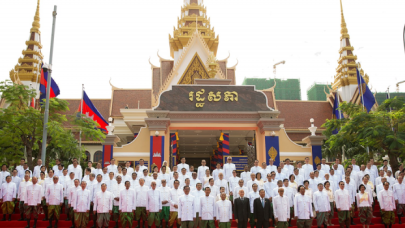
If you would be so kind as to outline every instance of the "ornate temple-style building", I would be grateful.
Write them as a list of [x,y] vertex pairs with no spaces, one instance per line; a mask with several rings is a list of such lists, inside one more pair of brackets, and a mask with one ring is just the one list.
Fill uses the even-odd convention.
[[[332,106],[338,90],[341,101],[359,103],[356,76],[357,56],[353,55],[353,50],[341,7],[341,31],[339,56],[335,79],[325,101],[310,101],[278,100],[274,93],[275,84],[272,88],[257,91],[253,85],[236,85],[236,66],[228,66],[228,59],[217,59],[216,54],[219,47],[219,38],[212,27],[202,0],[185,0],[177,26],[169,37],[170,57],[164,58],[158,55],[160,60],[158,66],[151,64],[152,89],[136,89],[118,88],[111,84],[111,99],[92,99],[93,103],[106,120],[112,116],[114,129],[113,134],[107,136],[106,142],[83,141],[90,161],[107,163],[112,156],[119,161],[137,161],[142,158],[149,164],[153,163],[159,166],[163,160],[169,161],[172,166],[175,162],[174,155],[178,154],[187,158],[187,163],[197,165],[204,159],[213,161],[213,153],[231,154],[239,169],[245,164],[256,159],[262,162],[272,158],[278,161],[287,158],[294,160],[302,160],[306,157],[310,157],[313,163],[319,162],[321,157],[322,133],[322,124],[328,119],[332,118]],[[20,82],[26,85],[38,86],[38,65],[42,60],[39,25],[39,1],[30,37],[26,43],[27,47],[14,69],[10,73],[10,78],[15,82]],[[69,99],[71,114],[76,110],[80,103],[79,99]],[[307,129],[311,126],[310,119],[314,120],[313,125],[319,127]]]

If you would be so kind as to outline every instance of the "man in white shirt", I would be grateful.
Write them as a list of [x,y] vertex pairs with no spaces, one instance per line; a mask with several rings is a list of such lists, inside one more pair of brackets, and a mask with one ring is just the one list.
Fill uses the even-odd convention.
[[54,169],[54,175],[57,175],[60,179],[59,178],[60,183],[63,183],[63,180],[60,178],[64,175],[63,174],[64,169],[62,164],[59,164],[55,172],[54,168],[53,171]]
[[221,198],[221,200],[217,202],[216,201],[216,205],[215,216],[218,222],[218,227],[229,227],[231,226],[232,216],[232,206],[231,201],[227,200],[226,197],[227,196],[225,192],[222,192],[220,196]]
[[91,228],[96,228],[96,224],[97,224],[96,220],[97,216],[97,210],[94,206],[94,202],[96,195],[100,190],[101,192],[101,185],[105,183],[104,182],[102,179],[102,175],[100,174],[98,174],[96,178],[96,182],[92,187],[92,194],[93,210],[93,214],[94,212],[96,213],[94,217],[93,215],[93,227]]
[[115,165],[115,160],[113,157],[110,162],[110,165],[107,166],[108,170],[108,173],[113,172],[115,174],[118,172],[117,165]]
[[195,189],[198,183],[202,183],[197,177],[197,173],[195,172],[192,173],[192,178],[190,180],[190,187],[191,185],[193,189]]
[[[178,219],[178,210],[179,198],[183,193],[183,191],[179,188],[180,184],[179,180],[175,180],[173,183],[173,189],[171,189],[170,194],[170,210],[169,227],[173,227],[174,222]],[[177,227],[179,227],[179,223],[177,221]]]
[[166,184],[169,184],[171,177],[170,173],[166,173],[166,166],[162,166],[161,169],[161,173],[159,173],[158,178],[161,180],[165,179],[166,180]]
[[144,172],[142,171],[146,169],[147,171],[148,169],[148,167],[144,165],[144,159],[140,159],[139,162],[139,171],[136,172]]
[[64,199],[63,194],[63,186],[57,182],[59,182],[59,180],[58,176],[54,176],[53,179],[53,184],[49,186],[48,186],[47,190],[45,194],[46,201],[48,208],[48,210],[49,226],[52,227],[52,222],[54,218],[55,220],[55,227],[57,227],[59,219],[62,204]]
[[190,193],[190,189],[188,186],[184,186],[184,195],[183,195],[179,197],[178,210],[178,223],[181,224],[181,227],[186,228],[191,228],[194,226],[193,222],[195,218],[195,208],[194,203],[195,197],[189,194]]
[[294,200],[294,210],[295,220],[297,220],[297,226],[301,228],[311,228],[312,224],[313,213],[311,199],[306,195],[305,194],[305,187],[303,186],[299,186],[298,188],[298,192],[299,192],[296,196]]
[[157,185],[155,181],[151,181],[151,188],[147,193],[147,198],[146,211],[148,218],[148,227],[151,227],[155,222],[155,226],[158,227],[160,226],[160,221],[159,214],[161,213],[162,209],[162,203],[160,191],[156,189]]
[[11,221],[11,216],[14,210],[14,204],[17,192],[16,186],[15,183],[11,182],[12,179],[10,175],[9,175],[5,177],[6,182],[2,184],[1,190],[0,192],[2,197],[1,198],[3,203],[2,207],[3,211],[3,218],[2,222],[6,220],[6,215],[8,214],[9,216],[8,221]]
[[148,184],[146,185],[151,186],[151,182],[154,181],[155,181],[155,182],[158,188],[159,187],[161,186],[161,181],[162,180],[158,179],[158,173],[156,172],[155,171],[152,175],[152,177],[148,179]]
[[279,195],[275,197],[274,198],[272,202],[273,206],[274,221],[277,227],[278,228],[286,228],[289,226],[290,214],[290,206],[288,198],[284,196],[284,189],[279,187],[278,191]]
[[251,179],[249,180],[247,184],[248,192],[251,192],[253,189],[253,184],[256,184],[258,187],[258,181],[256,179],[256,175],[253,173],[250,174]]
[[336,158],[334,165],[336,164],[338,166],[338,170],[340,170],[343,175],[345,172],[344,173],[344,169],[343,165],[340,164],[340,159]]
[[321,162],[322,162],[321,166],[321,170],[323,170],[325,174],[328,173],[329,173],[330,167],[327,163],[326,165],[326,159],[324,158],[322,158]]
[[241,178],[237,177],[236,172],[236,170],[233,170],[232,173],[232,177],[230,177],[228,181],[229,187],[229,195],[232,196],[233,194],[234,188],[238,186],[238,183]]
[[87,182],[82,180],[81,184],[81,188],[78,189],[73,196],[75,198],[72,200],[74,215],[75,227],[78,228],[86,228],[88,224],[89,220],[89,215],[91,199],[91,192],[87,189]]
[[[38,179],[40,176],[40,170],[42,165],[42,161],[43,160],[39,159],[37,161],[37,166],[35,166],[33,172],[33,176],[37,177]],[[46,172],[47,174],[47,171]]]
[[202,182],[200,183],[204,183],[204,177],[206,176],[205,174],[205,170],[209,169],[208,165],[207,167],[206,165],[206,161],[204,160],[201,161],[201,166],[198,167],[197,172],[198,179]]
[[318,172],[318,181],[323,181],[324,179],[325,173],[321,168],[321,164],[318,164],[317,166],[317,170],[314,171],[317,172]]
[[143,228],[147,221],[146,207],[148,202],[147,193],[149,189],[149,187],[145,185],[145,181],[144,178],[140,178],[139,181],[139,186],[135,188],[136,198],[137,196],[136,205],[136,219],[138,222],[138,228],[141,227],[141,218],[143,222],[142,226]]
[[[240,178],[243,179],[245,187],[247,186],[247,183],[250,179],[250,175],[251,173],[249,172],[248,165],[245,165],[244,168],[244,172],[241,173]],[[248,194],[247,192],[246,195]]]
[[19,165],[15,168],[18,172],[18,176],[22,179],[23,179],[25,174],[24,173],[24,166],[25,160],[26,159],[22,158],[20,160],[20,165]]
[[125,184],[125,189],[120,191],[120,198],[119,205],[120,219],[122,227],[122,228],[126,228],[126,224],[128,224],[129,228],[132,228],[132,223],[136,207],[136,196],[135,191],[131,188],[130,187],[130,181],[126,181]]
[[24,192],[24,198],[26,199],[24,203],[25,208],[25,212],[27,223],[27,227],[29,228],[30,226],[30,222],[31,214],[33,214],[34,220],[34,228],[36,227],[38,216],[38,210],[41,203],[42,193],[42,188],[38,183],[37,185],[38,180],[35,176],[32,179],[32,184],[29,185]]
[[254,161],[254,165],[255,166],[251,167],[250,172],[255,174],[261,170],[261,167],[259,167],[259,161],[257,160]]
[[125,164],[125,168],[127,169],[127,173],[130,174],[131,174],[135,171],[134,170],[130,165],[131,164],[128,160]]
[[72,223],[72,227],[74,228],[75,223],[74,220],[74,208],[73,210],[74,203],[74,199],[76,191],[80,189],[79,184],[79,179],[75,179],[74,182],[74,186],[69,186],[68,191],[68,201],[69,211],[68,215]]
[[197,219],[195,219],[193,228],[201,227],[201,215],[200,211],[201,207],[201,203],[200,198],[203,197],[204,197],[204,192],[202,189],[202,183],[198,183],[196,186],[196,190],[193,191],[192,190],[191,195],[195,197],[195,205],[194,203],[195,209],[195,214],[196,212],[195,218]]
[[96,169],[92,172],[97,176],[99,174],[101,174],[102,176],[103,172],[103,171],[101,163],[97,163]]
[[345,189],[345,184],[342,180],[339,183],[339,189],[335,191],[335,197],[336,207],[338,212],[339,224],[343,225],[345,223],[346,227],[350,227],[351,219],[351,215],[350,211],[352,206],[352,200],[349,191]]
[[397,212],[399,223],[400,224],[402,224],[401,217],[403,217],[405,214],[405,184],[403,181],[403,176],[398,176],[398,183],[394,184],[393,189],[394,196],[397,207]]
[[21,218],[17,221],[23,221],[24,219],[24,205],[27,199],[26,196],[27,187],[33,183],[28,180],[30,180],[30,176],[27,174],[25,174],[24,179],[25,181],[21,183],[19,187],[16,191],[17,191],[17,199],[19,202],[19,207]]
[[132,177],[130,181],[130,185],[131,189],[135,189],[138,185],[139,187],[139,180],[136,172],[133,172],[132,175]]
[[52,170],[53,169],[55,173],[56,173],[59,167],[59,164],[61,164],[61,159],[55,159],[55,163],[57,163],[53,166]]
[[299,174],[299,170],[300,169],[296,168],[294,170],[295,181],[297,182],[298,186],[301,185],[303,185],[304,178],[303,176]]
[[[271,174],[267,174],[267,182],[265,183],[264,184],[265,195],[270,201],[271,202],[274,196],[273,190],[278,187],[276,183],[272,181],[271,176]],[[284,194],[284,189],[283,192]]]
[[[255,199],[260,197],[258,189],[258,184],[254,183],[252,186],[252,191],[250,191],[248,195],[249,199],[250,207],[250,226],[252,227],[256,226],[254,210],[253,204]],[[252,175],[254,175],[253,172]]]
[[166,224],[165,223],[165,228],[168,228],[170,211],[170,194],[171,188],[167,186],[167,181],[166,179],[162,179],[161,182],[161,187],[157,188],[160,192],[161,201],[162,207],[162,211],[160,214],[160,221],[161,227],[163,224],[163,220],[165,220]]
[[113,202],[113,215],[112,213],[113,220],[115,223],[115,224],[114,228],[118,228],[119,210],[119,201],[122,200],[118,197],[120,197],[120,192],[125,189],[125,186],[123,182],[122,181],[122,176],[118,175],[116,178],[117,183],[114,187],[112,191],[113,197],[114,197]]
[[223,173],[219,173],[218,178],[214,183],[218,188],[223,187],[225,188],[225,191],[228,195],[229,191],[228,187],[228,183],[224,178],[223,180],[224,175]]
[[214,224],[215,216],[215,201],[214,197],[211,196],[211,191],[210,187],[206,187],[205,190],[205,196],[199,198],[200,202],[199,214],[201,218],[201,224],[200,228],[207,228],[207,227],[211,228],[215,228],[215,222]]
[[266,162],[262,162],[262,169],[257,172],[261,174],[261,178],[264,182],[266,179],[267,175],[269,172],[267,168],[267,166]]
[[272,171],[277,172],[277,166],[274,165],[274,160],[270,158],[269,161],[269,165],[265,168],[267,169],[267,173],[271,173]]
[[187,172],[186,168],[182,168],[181,171],[181,173],[179,175],[179,180],[184,183],[186,178],[191,178],[188,174],[187,176]]
[[288,179],[289,175],[293,174],[294,166],[290,164],[290,160],[288,157],[286,160],[285,158],[285,162],[286,164],[284,165],[284,169],[287,170],[287,177]]
[[185,157],[182,157],[181,159],[181,163],[177,165],[178,169],[181,170],[184,168],[187,170],[185,171],[189,170],[189,165],[185,163],[186,161]]
[[216,168],[212,173],[212,175],[215,181],[216,179],[217,181],[219,173],[223,173],[223,169],[221,169],[221,164],[219,163],[216,164]]
[[302,168],[304,171],[304,180],[310,179],[309,178],[310,173],[314,171],[313,166],[314,165],[309,164],[309,157],[306,157],[305,159],[305,163]]
[[373,184],[374,186],[375,184],[375,180],[377,176],[376,176],[374,171],[371,166],[371,162],[368,162],[366,167],[365,171],[369,173],[370,178],[369,179]]
[[379,202],[381,210],[382,223],[387,227],[387,226],[391,227],[395,222],[395,216],[394,211],[396,208],[394,194],[391,190],[389,190],[390,183],[387,181],[383,183],[384,188],[385,189],[380,192],[379,191],[380,199],[382,201]]
[[329,199],[327,192],[323,191],[323,184],[319,182],[318,187],[318,191],[316,191],[313,195],[313,202],[317,217],[316,216],[317,222],[317,224],[318,228],[322,227],[322,225],[326,228],[328,224],[328,219],[330,211],[331,211]]
[[104,182],[101,186],[101,191],[97,192],[97,193],[94,200],[94,207],[96,210],[92,213],[97,214],[97,225],[99,228],[103,227],[107,227],[109,226],[110,218],[111,213],[112,215],[113,199],[113,195],[111,192],[107,191],[107,187],[105,183]]
[[278,165],[275,179],[277,180],[281,180],[282,182],[286,177],[287,179],[286,175],[282,172],[282,168],[283,167],[279,166]]
[[78,163],[78,162],[77,158],[73,158],[73,164],[69,165],[68,169],[68,173],[74,172],[75,173],[75,177],[73,178],[81,180],[83,176],[82,169],[82,168]]
[[227,163],[223,165],[225,166],[223,167],[224,173],[224,178],[225,180],[229,180],[230,177],[232,177],[232,171],[235,170],[236,170],[236,168],[235,164],[232,163],[232,157],[229,156],[227,159]]
[[104,181],[105,184],[106,182],[107,187],[107,191],[112,192],[114,187],[117,185],[117,181],[114,178],[114,172],[109,172],[109,179]]
[[357,165],[356,164],[356,159],[353,158],[351,161],[352,167],[354,168],[351,170],[357,172],[360,171],[360,167]]
[[243,190],[245,195],[247,196],[249,192],[248,193],[248,188],[244,186],[244,180],[242,179],[241,178],[238,182],[238,186],[237,186],[232,190],[233,199],[234,201],[237,198],[241,197],[240,196],[239,194],[240,190]]

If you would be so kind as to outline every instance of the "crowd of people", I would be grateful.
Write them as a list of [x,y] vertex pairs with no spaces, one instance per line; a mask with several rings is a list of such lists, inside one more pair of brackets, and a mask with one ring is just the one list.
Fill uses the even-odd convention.
[[204,159],[197,169],[187,164],[185,158],[171,170],[165,160],[160,169],[156,166],[150,173],[142,158],[133,169],[128,161],[124,167],[115,165],[115,159],[111,160],[110,165],[103,168],[99,162],[95,169],[90,161],[84,171],[75,158],[69,167],[64,167],[60,160],[56,159],[56,165],[47,169],[39,158],[32,172],[23,158],[19,165],[9,173],[5,164],[1,168],[2,185],[0,190],[3,216],[2,221],[11,220],[11,216],[18,206],[21,221],[26,220],[28,228],[32,217],[36,228],[38,214],[45,214],[44,221],[50,220],[48,228],[57,227],[61,212],[65,213],[72,224],[71,228],[86,228],[91,217],[94,223],[93,228],[108,227],[111,219],[117,228],[119,220],[123,228],[132,226],[133,221],[137,220],[137,228],[143,228],[152,226],[170,228],[175,226],[185,228],[214,228],[216,220],[220,228],[230,228],[233,218],[239,228],[253,227],[266,228],[273,226],[281,228],[291,227],[291,220],[295,220],[299,228],[310,228],[315,218],[318,227],[329,227],[336,211],[338,215],[340,227],[354,225],[355,209],[364,228],[371,225],[375,203],[378,202],[381,212],[382,223],[387,228],[394,224],[396,214],[401,225],[401,219],[405,214],[405,196],[404,169],[402,165],[394,174],[387,161],[378,169],[371,158],[368,163],[358,166],[354,158],[345,170],[338,158],[333,165],[327,165],[325,159],[314,168],[307,156],[304,163],[297,162],[295,168],[288,158],[277,166],[272,159],[260,164],[257,159],[252,167],[245,166],[243,171],[239,176],[230,156],[222,167],[218,162],[215,170],[211,172]]

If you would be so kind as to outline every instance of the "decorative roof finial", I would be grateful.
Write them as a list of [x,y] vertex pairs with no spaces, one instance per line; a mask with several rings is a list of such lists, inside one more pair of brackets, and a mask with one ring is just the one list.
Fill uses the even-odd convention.
[[36,14],[35,12],[34,20],[32,24],[32,27],[30,31],[31,32],[41,33],[39,32],[40,24],[40,0],[38,0],[37,5]]
[[342,0],[340,0],[341,14],[341,39],[346,38],[350,38],[349,33],[348,35],[348,30],[346,26],[345,18],[344,17],[342,4]]

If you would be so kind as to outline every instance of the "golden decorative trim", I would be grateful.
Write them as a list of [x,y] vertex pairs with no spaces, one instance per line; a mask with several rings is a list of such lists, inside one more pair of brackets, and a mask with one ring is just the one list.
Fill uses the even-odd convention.
[[212,78],[208,75],[208,71],[200,57],[199,56],[196,52],[194,56],[188,65],[182,76],[178,82],[177,84],[194,84],[194,79],[207,79]]

